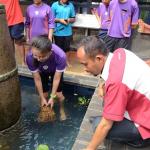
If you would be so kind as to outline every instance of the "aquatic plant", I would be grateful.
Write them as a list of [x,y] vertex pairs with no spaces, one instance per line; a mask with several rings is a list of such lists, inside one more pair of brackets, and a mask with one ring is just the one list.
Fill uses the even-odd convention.
[[78,105],[85,106],[87,106],[89,104],[90,100],[91,99],[87,99],[84,95],[83,97],[78,97]]

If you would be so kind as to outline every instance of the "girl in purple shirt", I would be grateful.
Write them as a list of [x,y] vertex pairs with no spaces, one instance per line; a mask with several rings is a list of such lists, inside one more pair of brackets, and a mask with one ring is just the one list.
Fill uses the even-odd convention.
[[113,0],[110,2],[109,9],[109,14],[111,21],[108,31],[108,36],[106,40],[106,42],[108,49],[112,52],[117,49],[119,48],[123,48],[130,49],[131,31],[135,28],[138,23],[139,11],[138,5],[136,1],[137,0]]
[[110,0],[102,0],[102,4],[101,2],[98,7],[97,8],[97,9],[92,10],[92,15],[93,13],[96,17],[100,25],[100,28],[99,37],[105,41],[105,40],[107,33],[110,22],[108,11]]
[[40,35],[48,34],[47,35],[50,40],[52,40],[52,37],[54,25],[54,17],[51,8],[46,4],[41,1],[43,0],[33,0],[34,3],[33,4],[28,6],[27,8],[25,20],[26,33],[27,37],[27,41],[31,41],[33,37]]
[[[31,43],[31,51],[27,54],[26,59],[27,64],[29,69],[32,73],[34,78],[36,88],[37,88],[40,97],[41,105],[42,106],[50,106],[52,109],[53,107],[56,96],[60,104],[60,118],[61,120],[65,120],[66,118],[63,105],[64,97],[62,91],[63,77],[63,73],[66,67],[66,56],[62,49],[61,49],[57,46],[55,44],[51,44],[51,42],[46,35],[45,35],[34,37]],[[49,79],[50,76],[51,78],[52,89],[51,91],[50,98],[48,98],[48,92],[50,88],[48,83]]]

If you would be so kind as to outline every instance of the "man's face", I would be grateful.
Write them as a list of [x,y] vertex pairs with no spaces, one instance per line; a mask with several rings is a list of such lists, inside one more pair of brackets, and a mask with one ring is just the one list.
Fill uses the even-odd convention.
[[95,76],[99,75],[100,74],[102,70],[104,65],[104,61],[103,60],[104,56],[100,55],[98,55],[94,58],[91,58],[86,55],[84,51],[84,47],[80,47],[77,52],[77,56],[79,60],[80,63],[84,65],[85,68],[84,69],[85,71],[94,75]]

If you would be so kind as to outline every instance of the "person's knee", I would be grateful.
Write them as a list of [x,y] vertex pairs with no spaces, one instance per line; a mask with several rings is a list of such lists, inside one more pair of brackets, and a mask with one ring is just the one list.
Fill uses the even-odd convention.
[[56,97],[57,95],[58,100],[61,102],[63,102],[65,98],[62,92],[57,92]]
[[15,44],[20,45],[22,45],[26,43],[25,37],[22,37],[18,39],[14,39]]

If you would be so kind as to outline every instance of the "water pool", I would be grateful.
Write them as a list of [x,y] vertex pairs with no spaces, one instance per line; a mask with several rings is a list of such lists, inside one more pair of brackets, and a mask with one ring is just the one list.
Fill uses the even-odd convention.
[[[94,91],[93,89],[86,88],[75,85],[65,84],[64,87],[64,94],[66,98],[65,107],[65,108],[67,115],[67,120],[62,122],[63,121],[59,121],[59,117],[57,114],[57,120],[53,123],[38,123],[37,121],[37,117],[39,110],[39,102],[37,94],[35,90],[33,80],[28,78],[21,77],[20,80],[21,84],[22,106],[22,113],[21,118],[18,124],[11,131],[7,131],[2,134],[1,132],[0,135],[0,150],[35,150],[38,145],[41,144],[46,144],[49,146],[50,150],[71,150],[73,144],[78,133],[79,129],[81,123],[87,108],[86,106],[79,106],[78,103],[78,97],[80,96],[84,96],[87,98],[91,98],[92,95]],[[56,103],[55,110],[58,115],[58,106]],[[11,106],[14,107],[16,106]]]

